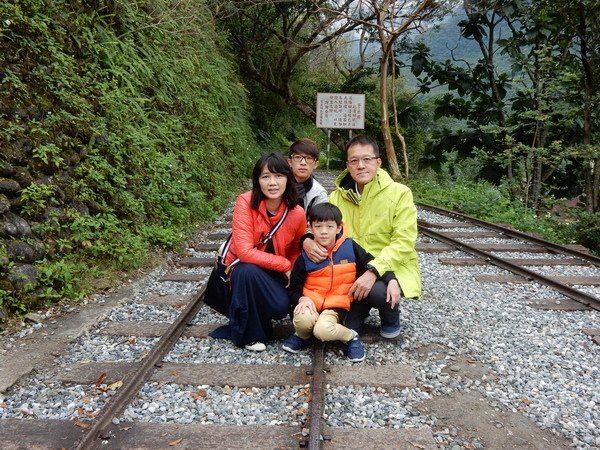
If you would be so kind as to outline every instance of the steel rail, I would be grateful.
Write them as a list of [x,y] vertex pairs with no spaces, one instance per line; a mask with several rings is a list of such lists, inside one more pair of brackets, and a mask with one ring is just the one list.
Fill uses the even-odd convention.
[[324,343],[319,340],[314,340],[316,341],[313,345],[312,377],[311,390],[311,398],[309,418],[310,423],[309,430],[309,435],[307,444],[308,450],[317,450],[321,448],[322,436],[322,417],[324,398],[323,383],[324,385]]
[[460,250],[479,256],[492,264],[522,276],[529,280],[536,281],[549,286],[576,301],[596,310],[600,311],[600,299],[556,281],[550,278],[504,260],[501,258],[454,239],[432,230],[426,227],[420,226],[419,231],[432,238],[449,244]]
[[[461,213],[430,205],[420,203],[416,203],[417,206],[423,209],[449,216],[454,216],[479,225],[483,227],[489,228],[511,237],[518,238],[535,243],[559,253],[568,254],[582,259],[595,265],[600,266],[600,257],[579,251],[560,244],[553,243],[537,237],[499,225],[487,222],[483,220]],[[451,223],[447,225],[451,228]]]
[[100,417],[83,437],[76,443],[76,450],[93,449],[101,445],[101,440],[105,438],[102,434],[111,421],[125,409],[132,399],[136,395],[143,384],[160,364],[163,358],[171,349],[182,335],[186,327],[193,319],[201,307],[206,287],[206,283],[199,292],[193,296],[186,308],[171,325],[159,341],[139,363],[137,367],[131,370],[127,375],[122,386],[110,399],[105,407],[101,411]]

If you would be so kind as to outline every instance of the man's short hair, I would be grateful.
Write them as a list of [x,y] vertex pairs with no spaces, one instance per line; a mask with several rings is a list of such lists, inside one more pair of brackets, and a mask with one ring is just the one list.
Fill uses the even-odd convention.
[[312,140],[307,138],[299,139],[292,144],[289,149],[289,156],[292,156],[294,154],[302,154],[314,157],[317,161],[319,158],[319,150],[317,144]]
[[369,145],[373,148],[375,156],[380,157],[380,153],[379,148],[377,142],[368,136],[363,134],[359,134],[351,138],[346,144],[343,152],[347,154],[349,148],[356,144],[365,145]]
[[335,221],[339,227],[342,223],[342,213],[338,207],[328,202],[325,202],[314,205],[310,210],[308,216],[308,222],[311,224],[318,222],[330,221],[331,220]]

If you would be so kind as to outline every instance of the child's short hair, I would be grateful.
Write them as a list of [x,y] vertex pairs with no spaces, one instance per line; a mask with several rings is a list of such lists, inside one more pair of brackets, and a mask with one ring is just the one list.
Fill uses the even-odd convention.
[[316,143],[312,140],[307,138],[299,139],[292,144],[289,149],[289,155],[290,157],[296,154],[303,154],[311,156],[318,161],[319,157],[319,150]]
[[326,202],[314,205],[310,210],[308,216],[308,222],[311,224],[316,222],[320,222],[334,220],[339,227],[342,223],[342,214],[339,208],[331,203]]

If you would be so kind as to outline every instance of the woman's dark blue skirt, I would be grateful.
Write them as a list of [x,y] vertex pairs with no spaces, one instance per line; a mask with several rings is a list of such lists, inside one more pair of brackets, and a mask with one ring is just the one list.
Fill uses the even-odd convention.
[[229,316],[229,323],[214,330],[208,335],[215,338],[229,339],[237,346],[241,347],[252,342],[268,342],[272,337],[273,330],[272,320],[285,318],[290,310],[290,301],[284,285],[284,278],[281,273],[266,270],[254,264],[244,263],[239,263],[233,271],[231,278],[232,289]]

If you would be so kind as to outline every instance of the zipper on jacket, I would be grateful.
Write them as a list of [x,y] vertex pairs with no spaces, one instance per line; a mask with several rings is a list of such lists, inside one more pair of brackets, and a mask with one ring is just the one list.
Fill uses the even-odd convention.
[[327,296],[331,291],[333,287],[333,261],[332,256],[329,257],[330,277],[330,288],[328,289],[323,297],[323,299],[319,313],[323,310],[325,302],[326,302]]

